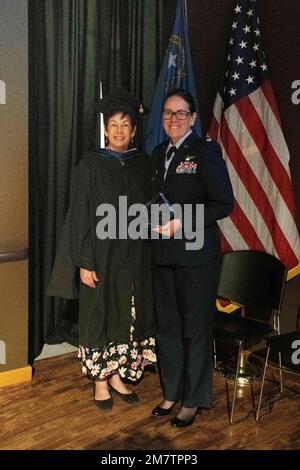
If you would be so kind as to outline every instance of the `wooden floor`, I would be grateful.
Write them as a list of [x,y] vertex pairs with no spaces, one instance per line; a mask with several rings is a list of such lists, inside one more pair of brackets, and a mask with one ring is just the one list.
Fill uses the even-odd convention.
[[[228,420],[225,380],[217,374],[214,379],[214,406],[197,417],[193,425],[184,429],[172,428],[169,423],[170,417],[157,418],[151,415],[152,408],[160,401],[161,397],[158,374],[151,371],[146,372],[142,381],[134,387],[140,398],[140,405],[132,405],[124,403],[118,397],[114,399],[114,406],[111,412],[102,413],[93,403],[92,384],[81,375],[79,363],[75,353],[49,358],[36,362],[33,382],[0,389],[0,449],[63,449],[126,450],[132,449],[181,450],[222,449],[300,449],[300,401],[296,398],[286,398],[275,403],[272,412],[264,416],[257,424],[251,415],[241,424],[229,425]],[[244,415],[249,408],[250,388],[245,386],[240,392],[241,411]],[[300,383],[287,381],[290,386],[299,390]],[[271,397],[271,391],[267,390],[267,396]],[[269,381],[267,388],[274,386]],[[255,387],[257,392],[259,383]]]

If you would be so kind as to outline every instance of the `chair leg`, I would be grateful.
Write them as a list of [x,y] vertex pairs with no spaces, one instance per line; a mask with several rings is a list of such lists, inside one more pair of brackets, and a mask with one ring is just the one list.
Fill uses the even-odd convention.
[[214,367],[216,371],[217,368],[217,359],[216,346],[216,342],[214,338],[213,343],[213,349],[214,363]]
[[280,383],[280,392],[282,395],[283,391],[283,382],[282,365],[282,359],[281,352],[278,353],[279,361],[279,367]]
[[[279,362],[279,366],[280,384],[280,392],[282,395],[283,391],[283,383],[282,364],[282,356],[280,351],[278,354]],[[276,329],[277,333],[279,336],[281,332],[280,329],[280,320],[279,313],[277,310],[275,313],[276,319]]]
[[236,372],[235,377],[234,388],[232,404],[231,408],[230,419],[230,424],[233,424],[233,419],[236,396],[237,388],[238,375],[240,367],[241,357],[242,352],[243,348],[241,344],[239,346],[238,358]]
[[255,415],[255,418],[257,422],[259,419],[259,415],[261,406],[263,391],[265,379],[268,362],[269,357],[270,347],[268,347],[266,355],[264,369],[263,373],[262,382],[261,386],[259,399],[257,411]]

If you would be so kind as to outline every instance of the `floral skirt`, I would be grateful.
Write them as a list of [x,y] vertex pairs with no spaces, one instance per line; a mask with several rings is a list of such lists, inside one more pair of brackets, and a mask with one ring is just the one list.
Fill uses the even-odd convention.
[[157,361],[155,349],[155,339],[152,337],[146,338],[138,342],[135,338],[135,329],[134,324],[136,319],[136,315],[134,303],[134,296],[132,296],[132,306],[131,310],[132,320],[129,335],[129,343],[124,343],[112,342],[101,348],[90,348],[79,345],[78,357],[81,359],[82,368],[82,372],[89,378],[93,380],[105,380],[117,372],[123,379],[135,381],[141,378],[145,366],[149,364],[153,364]]

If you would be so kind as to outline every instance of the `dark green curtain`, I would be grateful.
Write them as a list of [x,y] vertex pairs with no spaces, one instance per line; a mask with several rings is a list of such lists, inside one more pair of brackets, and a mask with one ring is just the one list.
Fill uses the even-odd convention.
[[95,146],[95,122],[91,109],[97,95],[98,77],[98,68],[94,66],[98,48],[97,39],[97,0],[79,1],[46,0],[46,1],[29,1],[29,118],[30,134],[29,138],[30,152],[29,164],[30,170],[30,223],[29,352],[31,361],[39,354],[45,342],[54,343],[69,339],[74,342],[77,333],[73,331],[75,309],[68,309],[68,304],[59,299],[54,299],[44,296],[53,262],[57,239],[65,216],[69,196],[70,180],[72,168],[84,153]]
[[53,265],[57,242],[67,209],[72,169],[84,154],[97,146],[99,133],[97,119],[92,105],[99,95],[99,80],[103,81],[103,92],[107,93],[120,85],[141,98],[149,107],[159,71],[161,59],[174,18],[176,0],[166,2],[161,0],[29,0],[29,137],[30,157],[29,162],[30,196],[29,349],[29,362],[33,362],[45,343],[51,344],[66,341],[77,345],[77,302],[49,298],[45,294]]
[[[150,107],[162,59],[175,13],[176,0],[167,1],[161,0],[113,0],[109,1],[101,0],[99,4],[99,16],[100,20],[99,27],[100,46],[99,57],[99,63],[100,77],[103,83],[103,90],[104,94],[111,92],[117,87],[122,86],[140,99],[144,105]],[[141,146],[143,139],[143,130],[148,122],[145,120],[140,123],[137,136],[137,144]]]

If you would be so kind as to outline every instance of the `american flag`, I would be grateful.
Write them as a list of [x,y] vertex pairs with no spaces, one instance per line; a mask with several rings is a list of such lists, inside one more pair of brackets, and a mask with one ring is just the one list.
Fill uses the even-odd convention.
[[293,194],[289,166],[289,151],[283,135],[277,106],[271,83],[263,45],[262,33],[255,0],[239,0],[234,9],[223,81],[216,98],[209,135],[220,143],[230,176],[235,196],[235,206],[232,215],[219,223],[222,234],[222,249],[226,251],[247,249],[265,251],[279,258],[289,268],[289,279],[300,272],[300,247],[299,236],[294,218]]

